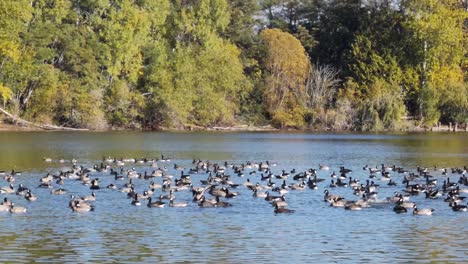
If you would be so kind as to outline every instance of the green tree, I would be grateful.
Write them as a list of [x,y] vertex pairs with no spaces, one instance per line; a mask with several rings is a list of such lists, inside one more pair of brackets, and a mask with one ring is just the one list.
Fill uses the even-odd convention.
[[267,49],[267,55],[263,63],[266,70],[265,82],[264,101],[268,112],[276,124],[281,127],[288,126],[293,126],[300,127],[304,125],[303,120],[306,93],[305,88],[306,80],[309,69],[309,62],[304,49],[299,40],[290,34],[277,29],[266,29],[261,32],[260,37]]

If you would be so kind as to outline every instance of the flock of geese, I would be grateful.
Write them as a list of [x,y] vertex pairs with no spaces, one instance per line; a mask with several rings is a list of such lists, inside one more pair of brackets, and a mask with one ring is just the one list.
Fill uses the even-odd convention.
[[[303,171],[275,169],[277,165],[267,161],[258,163],[248,162],[242,164],[216,163],[195,159],[189,168],[184,168],[163,155],[159,159],[126,159],[104,158],[100,163],[88,168],[77,164],[77,160],[66,161],[62,159],[56,160],[44,157],[44,162],[69,163],[69,169],[53,174],[48,174],[38,179],[37,186],[27,187],[21,183],[16,186],[17,181],[21,181],[21,173],[13,170],[10,172],[0,171],[0,176],[10,184],[1,188],[0,193],[4,196],[0,208],[0,212],[23,213],[27,211],[26,207],[16,205],[10,198],[14,195],[32,203],[40,199],[33,193],[39,188],[50,189],[50,195],[67,195],[68,191],[65,187],[68,181],[79,181],[90,189],[90,195],[79,197],[70,194],[69,208],[76,212],[86,212],[95,210],[94,202],[98,197],[97,193],[103,189],[113,189],[129,199],[129,205],[137,206],[145,205],[151,208],[174,207],[183,207],[195,205],[201,208],[223,208],[233,206],[232,199],[246,192],[255,199],[263,199],[272,206],[274,213],[279,214],[295,213],[295,210],[289,208],[286,197],[294,192],[324,188],[324,202],[329,203],[331,207],[341,207],[347,210],[358,210],[388,203],[395,213],[407,213],[411,208],[414,215],[432,215],[434,208],[419,208],[412,200],[413,195],[424,195],[426,199],[443,201],[455,212],[467,212],[463,194],[468,192],[468,179],[466,175],[467,168],[424,168],[418,167],[412,172],[401,167],[380,165],[373,167],[366,165],[360,173],[368,177],[364,182],[352,177],[352,170],[344,167],[332,171],[330,167],[323,165]],[[391,196],[381,199],[377,195],[382,184],[402,187]],[[357,199],[350,200],[331,192],[336,188],[349,189]],[[176,192],[191,192],[191,201],[176,201]],[[112,183],[103,186],[97,176],[110,178]],[[318,178],[318,170],[329,175],[329,179]],[[458,181],[452,181],[450,177],[458,177]],[[135,169],[136,165],[141,166],[139,170]],[[241,180],[240,176],[247,180]],[[380,184],[375,183],[379,180]]]

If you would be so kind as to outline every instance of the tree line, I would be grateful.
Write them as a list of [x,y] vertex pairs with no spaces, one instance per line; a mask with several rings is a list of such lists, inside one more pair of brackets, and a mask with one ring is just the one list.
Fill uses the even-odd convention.
[[103,129],[110,128],[147,129],[228,126],[239,124],[260,125],[270,124],[279,128],[354,130],[370,131],[403,129],[409,116],[417,126],[432,126],[439,122],[468,123],[467,51],[468,1],[462,0],[174,0],[0,0],[0,103],[2,108],[20,117],[40,123],[80,128]]

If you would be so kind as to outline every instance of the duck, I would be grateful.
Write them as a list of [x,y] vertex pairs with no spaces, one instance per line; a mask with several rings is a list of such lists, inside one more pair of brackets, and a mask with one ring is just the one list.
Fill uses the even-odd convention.
[[165,206],[165,203],[159,200],[154,202],[152,202],[152,197],[147,198],[148,201],[147,206],[147,207],[151,207],[162,208]]
[[275,209],[274,212],[275,214],[284,213],[291,214],[289,213],[293,213],[296,211],[294,210],[282,207],[277,207],[279,206],[275,205]]
[[416,205],[414,205],[413,208],[413,215],[424,215],[431,216],[434,211],[434,209],[430,208],[428,208],[418,209]]

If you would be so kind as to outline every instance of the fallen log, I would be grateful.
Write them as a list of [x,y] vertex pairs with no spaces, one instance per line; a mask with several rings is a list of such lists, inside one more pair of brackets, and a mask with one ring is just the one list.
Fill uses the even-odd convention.
[[44,124],[39,124],[25,120],[14,115],[10,113],[4,109],[0,107],[0,112],[4,114],[9,118],[10,118],[13,123],[16,124],[29,127],[34,127],[46,130],[57,130],[76,131],[89,131],[89,129],[67,127],[50,125]]

